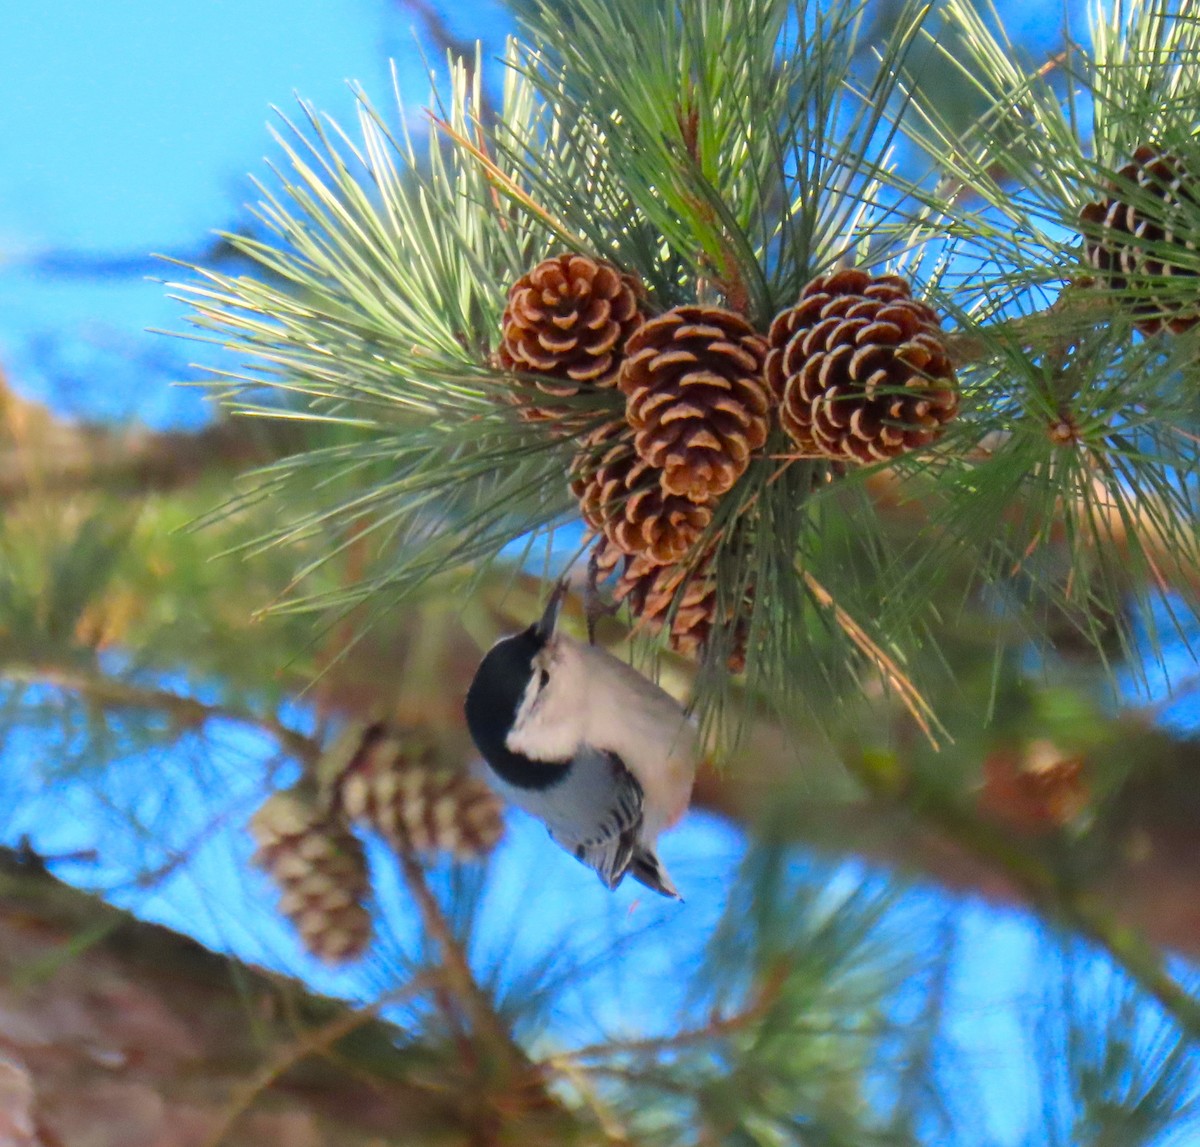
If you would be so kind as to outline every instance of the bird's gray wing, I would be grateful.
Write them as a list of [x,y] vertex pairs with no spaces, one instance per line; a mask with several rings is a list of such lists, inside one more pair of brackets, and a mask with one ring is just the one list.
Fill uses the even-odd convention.
[[613,889],[621,882],[634,856],[643,819],[643,790],[617,754],[581,745],[565,780],[558,786],[552,806],[542,814],[552,837],[561,847],[595,870],[608,888]]

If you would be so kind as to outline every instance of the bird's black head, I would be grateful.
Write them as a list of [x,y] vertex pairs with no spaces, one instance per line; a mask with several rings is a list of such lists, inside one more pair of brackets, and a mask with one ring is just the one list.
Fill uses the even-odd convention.
[[507,748],[506,741],[527,688],[534,674],[534,659],[553,635],[564,587],[560,584],[556,589],[542,618],[522,632],[500,640],[487,653],[477,669],[466,696],[465,711],[468,728],[477,748],[487,762],[503,779],[521,787],[540,788],[561,779],[563,772],[561,764],[536,762]]
[[533,674],[533,660],[544,644],[531,627],[521,633],[502,639],[485,655],[477,670],[466,695],[465,710],[468,727],[477,747],[489,763],[506,752],[505,741],[512,728],[516,714]]

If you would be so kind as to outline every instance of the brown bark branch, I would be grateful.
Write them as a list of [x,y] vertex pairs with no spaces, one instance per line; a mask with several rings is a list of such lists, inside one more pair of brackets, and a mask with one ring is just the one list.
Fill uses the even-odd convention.
[[369,1005],[336,1017],[284,1046],[272,1061],[259,1070],[237,1093],[204,1143],[204,1147],[222,1147],[228,1140],[234,1126],[259,1098],[280,1082],[286,1074],[310,1056],[327,1054],[347,1036],[358,1029],[375,1022],[381,1009],[427,990],[434,978],[428,974],[418,976],[404,986]]
[[[957,845],[1005,874],[1035,906],[1094,940],[1172,1015],[1190,1037],[1200,1042],[1200,1001],[1169,973],[1161,950],[1142,938],[1138,931],[1119,922],[1100,896],[1061,875],[1034,852],[996,826],[978,818],[938,794],[923,788],[918,799],[922,817]],[[867,768],[855,768],[853,758],[847,762],[866,787],[887,799],[894,794],[880,791],[877,775]]]
[[[140,921],[91,895],[68,887],[17,853],[0,849],[0,1066],[27,1083],[27,1117],[40,1129],[41,1143],[134,1142],[183,1147],[223,1131],[226,1147],[332,1142],[349,1147],[438,1140],[458,1125],[452,1103],[431,1075],[432,1061],[407,1049],[412,1038],[371,1014],[313,994],[295,981],[247,967],[160,926]],[[230,1124],[230,1095],[238,1097],[237,1126]],[[255,1085],[253,1110],[246,1109],[247,1079]],[[431,1080],[432,1088],[413,1085],[416,1078]]]
[[[1182,1027],[1200,1039],[1200,1002],[1168,973],[1161,949],[1175,949],[1194,957],[1200,953],[1200,806],[1197,747],[1152,730],[1135,718],[1113,724],[1112,738],[1126,737],[1139,764],[1123,790],[1108,794],[1103,823],[1095,826],[1084,850],[1088,858],[1085,871],[1069,871],[1046,858],[1054,854],[973,813],[966,801],[907,775],[876,771],[848,754],[841,762],[810,765],[803,800],[792,799],[797,783],[788,749],[767,739],[750,746],[729,778],[707,770],[698,777],[695,804],[745,821],[769,823],[772,831],[842,857],[849,851],[875,862],[933,879],[951,891],[974,893],[1002,903],[1022,902],[1094,940],[1175,1015]],[[811,794],[824,788],[818,773],[849,768],[866,793],[813,802]]]

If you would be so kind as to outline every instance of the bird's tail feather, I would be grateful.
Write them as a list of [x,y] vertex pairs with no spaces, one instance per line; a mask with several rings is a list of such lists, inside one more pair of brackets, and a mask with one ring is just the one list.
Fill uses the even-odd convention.
[[648,888],[664,896],[682,901],[681,897],[662,863],[652,850],[638,845],[634,849],[628,865],[628,874]]
[[579,846],[574,853],[577,858],[595,870],[606,887],[612,890],[619,886],[626,875],[631,876],[648,888],[666,897],[682,900],[664,866],[653,850],[635,843],[636,825],[628,831],[599,844]]
[[602,882],[611,890],[616,888],[629,870],[635,853],[635,839],[637,826],[633,826],[625,832],[598,843],[580,845],[573,851],[576,858],[596,871]]

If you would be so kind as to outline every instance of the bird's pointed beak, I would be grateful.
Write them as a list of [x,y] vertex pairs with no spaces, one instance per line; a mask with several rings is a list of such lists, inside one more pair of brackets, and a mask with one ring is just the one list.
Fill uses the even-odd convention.
[[567,583],[565,579],[561,579],[556,585],[552,593],[541,618],[534,626],[535,635],[543,641],[548,641],[553,635],[561,607],[567,591]]

